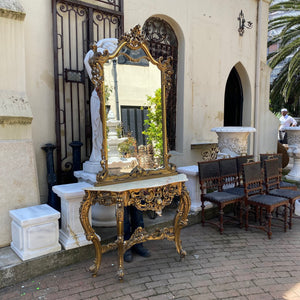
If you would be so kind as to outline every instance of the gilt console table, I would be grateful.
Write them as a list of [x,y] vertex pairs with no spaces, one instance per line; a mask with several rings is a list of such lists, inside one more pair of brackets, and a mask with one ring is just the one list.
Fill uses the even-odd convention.
[[[91,240],[94,244],[96,257],[93,265],[89,268],[95,278],[100,267],[103,252],[104,253],[114,249],[118,249],[118,277],[121,281],[124,276],[124,263],[123,256],[125,251],[134,245],[149,240],[156,240],[167,239],[175,242],[176,249],[182,259],[187,254],[182,248],[180,237],[180,232],[183,227],[187,225],[189,211],[191,203],[190,198],[184,183],[188,179],[184,173],[176,175],[144,180],[138,180],[130,182],[86,188],[85,189],[85,195],[81,204],[80,211],[80,220],[85,232],[87,240]],[[149,210],[161,212],[163,208],[172,202],[174,196],[180,196],[177,212],[174,217],[174,225],[166,228],[157,228],[152,232],[148,232],[142,227],[137,228],[128,241],[124,240],[124,206],[134,205],[138,209],[144,211]],[[115,242],[102,246],[99,238],[92,227],[88,218],[90,207],[96,203],[107,206],[116,205],[117,237]]]

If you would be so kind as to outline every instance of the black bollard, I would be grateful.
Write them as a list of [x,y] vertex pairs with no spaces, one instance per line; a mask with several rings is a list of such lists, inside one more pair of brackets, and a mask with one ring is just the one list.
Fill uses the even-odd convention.
[[72,148],[73,154],[73,171],[76,171],[81,169],[81,147],[83,144],[82,142],[78,141],[74,141],[69,144]]
[[48,192],[48,200],[47,204],[52,207],[58,211],[62,210],[61,209],[60,207],[60,203],[59,199],[56,194],[52,191],[52,187],[57,183],[56,175],[54,171],[54,167],[53,152],[55,148],[57,147],[52,144],[48,143],[49,144],[45,144],[45,146],[41,147],[46,153],[47,168],[47,172]]

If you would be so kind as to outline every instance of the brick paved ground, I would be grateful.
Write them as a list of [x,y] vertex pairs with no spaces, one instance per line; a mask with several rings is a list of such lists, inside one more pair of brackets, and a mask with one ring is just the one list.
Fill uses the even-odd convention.
[[268,240],[266,233],[253,229],[248,232],[230,225],[226,226],[224,235],[220,235],[214,228],[207,226],[203,228],[198,224],[183,229],[181,235],[184,248],[188,254],[184,261],[180,261],[173,243],[166,240],[160,241],[150,241],[146,243],[153,255],[149,258],[134,257],[133,263],[125,263],[125,278],[121,284],[116,277],[116,251],[104,254],[99,276],[93,279],[87,270],[93,261],[86,261],[60,269],[56,271],[13,286],[0,290],[0,299],[99,299],[103,300],[108,299],[149,299],[153,300],[168,299],[190,299],[194,300],[225,299],[256,300],[281,299],[300,300],[300,220],[296,220],[294,228],[286,233],[282,232],[279,228],[274,229],[272,240]]

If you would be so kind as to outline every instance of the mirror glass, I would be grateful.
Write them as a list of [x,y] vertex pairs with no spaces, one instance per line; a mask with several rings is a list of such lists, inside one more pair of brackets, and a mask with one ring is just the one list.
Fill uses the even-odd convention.
[[[106,92],[106,105],[108,112],[106,119],[107,132],[108,168],[109,174],[114,175],[129,173],[137,166],[146,169],[155,169],[163,167],[162,113],[161,106],[161,73],[157,66],[144,59],[137,59],[137,62],[130,62],[125,56],[120,55],[117,60],[108,62],[104,67],[105,88]],[[132,51],[136,57],[143,51]]]

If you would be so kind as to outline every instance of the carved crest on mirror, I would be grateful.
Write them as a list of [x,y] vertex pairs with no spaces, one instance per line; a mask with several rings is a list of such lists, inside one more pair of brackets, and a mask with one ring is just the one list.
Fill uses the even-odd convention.
[[[171,77],[173,73],[171,63],[172,57],[163,60],[162,56],[156,61],[150,53],[144,36],[138,24],[129,33],[125,33],[119,40],[115,50],[112,54],[107,50],[98,53],[97,45],[92,46],[93,54],[89,61],[92,71],[92,81],[100,101],[100,116],[102,121],[103,139],[101,153],[102,158],[100,162],[102,169],[97,175],[97,185],[109,184],[134,180],[165,176],[176,174],[176,167],[169,162],[170,155],[168,153],[166,122],[166,100],[171,87]],[[141,108],[142,114],[146,116],[141,124],[137,130],[143,141],[138,143],[134,136],[124,136],[121,122],[112,111],[106,112],[107,101],[111,108],[134,105]],[[111,102],[111,98],[117,99],[116,104]],[[111,93],[114,93],[113,97],[108,97]]]

